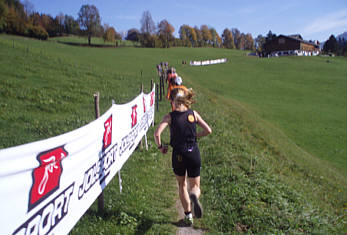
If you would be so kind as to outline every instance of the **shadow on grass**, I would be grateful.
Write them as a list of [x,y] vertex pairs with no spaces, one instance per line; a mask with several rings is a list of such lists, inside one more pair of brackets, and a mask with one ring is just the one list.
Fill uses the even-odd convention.
[[84,43],[70,42],[56,41],[59,43],[73,46],[86,47],[104,48],[118,48],[114,45],[110,45],[100,44],[93,44],[89,45],[88,43]]
[[130,47],[140,47],[142,46],[134,45],[125,45],[121,44],[117,45],[103,44],[93,44],[89,45],[88,43],[68,42],[60,41],[59,40],[56,42],[63,44],[73,46],[83,47],[100,48],[113,48]]
[[[98,211],[94,209],[90,209],[85,213],[91,216],[98,216],[102,217],[105,221],[111,220],[116,218],[115,223],[120,226],[124,225],[127,226],[131,226],[132,224],[136,224],[135,232],[134,234],[138,235],[147,233],[150,230],[153,225],[158,224],[158,225],[173,224],[174,226],[174,223],[165,221],[163,220],[154,220],[150,218],[143,215],[136,214],[118,210],[106,210],[102,212],[98,212]],[[132,220],[135,219],[137,220]]]

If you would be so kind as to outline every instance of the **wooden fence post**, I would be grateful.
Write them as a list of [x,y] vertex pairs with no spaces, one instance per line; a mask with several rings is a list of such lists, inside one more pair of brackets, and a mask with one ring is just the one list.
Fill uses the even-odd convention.
[[[100,93],[98,92],[97,91],[94,95],[95,112],[95,117],[96,119],[100,117],[99,100]],[[100,213],[104,212],[104,197],[103,190],[98,197],[98,212]]]
[[162,80],[160,76],[159,79],[159,94],[158,94],[160,97],[160,101],[162,101],[162,92],[161,88],[162,84]]
[[[152,92],[154,84],[152,78],[151,81],[151,92]],[[154,127],[154,120],[153,118],[152,127]]]
[[[141,138],[140,144],[140,148],[142,151],[143,147],[143,138]],[[141,94],[143,91],[143,83],[141,83],[140,92]],[[141,69],[141,73],[142,75],[142,71]]]
[[158,92],[159,86],[158,88],[158,84],[157,82],[156,89],[156,95],[155,93],[156,101],[156,110],[159,111],[159,101]]
[[162,84],[161,82],[162,86],[162,88],[161,86],[163,96],[165,97],[165,88],[164,79],[165,81],[164,77],[160,78],[162,79]]

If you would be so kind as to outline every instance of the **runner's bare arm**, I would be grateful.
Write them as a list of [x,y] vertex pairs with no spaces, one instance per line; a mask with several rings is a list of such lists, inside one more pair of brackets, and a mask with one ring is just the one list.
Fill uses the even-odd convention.
[[203,130],[197,133],[197,137],[200,137],[207,136],[207,135],[212,133],[212,129],[210,127],[201,117],[195,110],[194,113],[197,123],[202,129]]
[[171,122],[171,116],[168,114],[164,116],[162,121],[161,121],[154,134],[155,144],[156,142],[157,146],[161,146],[162,142],[161,144],[161,134],[164,130]]

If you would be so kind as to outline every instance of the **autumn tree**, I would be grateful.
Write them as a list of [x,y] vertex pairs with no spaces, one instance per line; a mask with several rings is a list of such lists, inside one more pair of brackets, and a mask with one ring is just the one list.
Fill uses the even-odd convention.
[[33,37],[41,39],[47,39],[48,35],[45,29],[40,25],[33,25],[30,19],[28,14],[33,11],[33,8],[28,1],[25,1],[23,5],[20,0],[0,0],[0,32],[5,32],[10,34],[14,34],[26,36]]
[[207,25],[203,25],[200,27],[201,37],[201,45],[204,46],[210,45],[212,41],[212,36],[210,31]]
[[4,1],[0,1],[0,33],[5,31],[6,23],[6,17],[8,13],[8,8]]
[[212,46],[215,47],[220,47],[222,45],[222,41],[219,35],[215,29],[216,28],[211,27],[210,30],[210,31],[212,38]]
[[93,5],[82,5],[82,6],[78,14],[78,21],[80,24],[80,28],[85,31],[88,37],[88,44],[91,45],[91,37],[95,35],[100,27],[100,23],[101,23],[99,12],[97,8]]
[[190,29],[191,27],[187,25],[182,25],[179,30],[179,36],[183,44],[183,46],[189,47],[192,46],[192,45],[189,38],[190,36]]
[[162,47],[161,42],[161,40],[160,42],[155,34],[150,35],[152,34],[146,33],[142,33],[140,36],[140,42],[142,46],[147,47]]
[[202,34],[200,30],[196,25],[194,28],[194,29],[196,36],[196,42],[195,46],[197,46],[201,47],[203,44],[203,39]]
[[185,46],[191,47],[190,46],[196,47],[198,46],[196,30],[188,25],[182,25],[180,28],[179,34],[182,41],[183,39],[184,43],[184,47]]
[[233,36],[235,47],[237,49],[241,49],[242,47],[241,33],[237,28],[233,28],[231,31]]
[[189,32],[190,30],[189,39],[193,47],[196,47],[198,44],[197,39],[197,35],[195,29],[195,28],[190,27]]
[[244,35],[245,42],[244,49],[247,50],[255,51],[255,45],[254,40],[251,34],[250,33],[246,33],[248,34]]
[[170,47],[170,42],[173,42],[174,40],[174,38],[173,33],[175,29],[174,28],[167,20],[162,20],[158,25],[158,36],[159,38],[162,42],[162,46],[166,48]]
[[235,48],[234,40],[232,32],[228,29],[226,29],[228,28],[224,29],[222,36],[222,43],[225,48],[231,49],[235,49]]
[[103,36],[104,42],[115,42],[116,30],[112,27],[108,26],[110,25],[105,24],[104,27],[104,32]]

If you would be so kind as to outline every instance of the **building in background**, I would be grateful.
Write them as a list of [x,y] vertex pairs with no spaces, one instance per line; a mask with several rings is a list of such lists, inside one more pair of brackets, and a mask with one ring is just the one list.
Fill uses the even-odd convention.
[[276,37],[269,41],[264,44],[264,50],[267,55],[275,56],[292,55],[303,56],[307,56],[318,55],[320,52],[320,46],[318,41],[306,41],[300,36],[302,35],[291,35],[287,36],[283,35],[280,35]]

